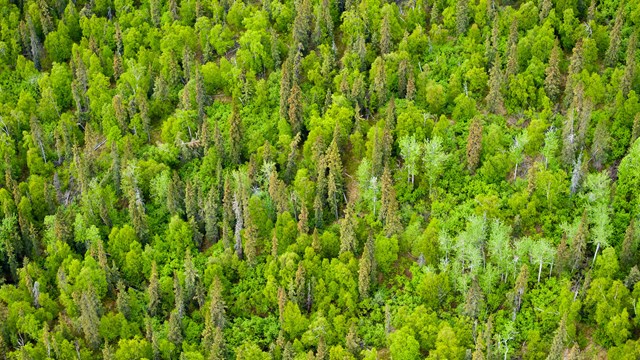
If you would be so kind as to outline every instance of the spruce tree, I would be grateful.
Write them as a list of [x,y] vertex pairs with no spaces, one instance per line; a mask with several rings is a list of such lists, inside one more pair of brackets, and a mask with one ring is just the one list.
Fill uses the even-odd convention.
[[399,61],[398,70],[398,96],[401,98],[407,98],[407,87],[409,67],[409,63],[407,59],[403,59]]
[[569,257],[570,259],[572,271],[580,270],[585,264],[585,255],[587,243],[588,229],[588,224],[587,213],[586,209],[585,209],[578,227],[577,231],[572,240]]
[[340,253],[348,252],[352,252],[356,249],[357,243],[355,229],[357,218],[355,211],[354,204],[350,202],[347,206],[345,210],[345,214],[344,218],[340,220]]
[[334,133],[334,138],[327,151],[325,159],[328,170],[327,187],[327,197],[328,199],[336,219],[338,219],[338,208],[341,201],[340,199],[343,195],[343,178],[342,161],[340,156],[340,152],[338,148],[337,140]]
[[504,102],[502,94],[502,76],[500,67],[501,63],[499,55],[498,55],[491,70],[489,82],[489,92],[486,98],[487,105],[490,112],[498,114],[504,114]]
[[293,133],[296,134],[300,133],[303,129],[303,111],[302,96],[302,92],[298,84],[298,81],[294,81],[294,83],[289,94],[288,101],[288,119]]
[[623,242],[621,247],[620,258],[620,263],[623,269],[629,269],[637,264],[637,251],[638,245],[636,237],[635,220],[632,218],[626,230]]
[[388,12],[384,14],[380,30],[380,54],[385,55],[392,51],[391,50],[392,43],[390,25],[389,13]]
[[229,119],[229,156],[232,164],[237,165],[241,164],[241,160],[242,138],[242,122],[240,116],[238,107],[236,102],[234,100],[232,107],[232,112]]
[[557,38],[555,43],[550,55],[549,62],[545,71],[546,76],[545,79],[544,87],[547,95],[552,101],[556,101],[561,92],[561,82],[562,76],[560,70],[560,60],[561,52],[559,46]]
[[621,81],[621,87],[623,96],[627,96],[632,86],[633,80],[635,76],[636,62],[636,52],[638,44],[638,30],[634,31],[629,40],[627,46],[625,71],[623,77]]
[[467,168],[473,175],[479,164],[482,146],[482,135],[483,127],[482,122],[480,118],[476,117],[471,122],[469,129],[469,134],[467,140],[466,155],[467,153]]
[[188,304],[196,295],[196,287],[198,278],[198,274],[193,261],[190,248],[187,248],[184,261],[184,296]]
[[609,46],[605,54],[605,64],[610,67],[615,67],[617,63],[620,49],[621,37],[622,28],[624,24],[624,3],[625,2],[621,1],[617,12],[612,30],[610,31],[609,42]]
[[130,319],[130,298],[125,285],[121,279],[117,285],[117,291],[116,306],[118,310],[125,318]]
[[205,234],[208,241],[214,243],[218,241],[219,237],[219,226],[218,228],[220,202],[219,193],[216,187],[212,186],[208,194],[205,202],[204,209]]
[[469,4],[468,0],[459,0],[456,4],[456,31],[459,37],[465,34],[468,26],[469,18]]
[[515,321],[517,313],[519,312],[522,305],[524,295],[527,289],[528,278],[529,276],[529,271],[528,267],[525,263],[521,268],[517,278],[513,289],[511,295],[513,303],[512,306],[513,310],[512,321]]
[[151,274],[149,279],[149,283],[147,291],[149,300],[148,307],[149,313],[152,317],[156,314],[160,302],[159,281],[156,262],[154,260],[152,263]]
[[368,292],[370,287],[373,256],[373,241],[370,235],[369,239],[365,245],[364,250],[361,257],[359,262],[358,281],[358,288],[361,299],[365,299],[369,296]]
[[564,352],[567,341],[567,325],[566,327],[567,319],[567,314],[564,314],[556,331],[552,341],[550,350],[546,359],[549,360],[560,360],[564,359]]
[[582,71],[583,67],[583,47],[582,40],[578,40],[578,41],[574,47],[568,70],[565,87],[564,100],[565,106],[569,104],[574,98],[574,90],[576,86],[578,81],[576,78],[578,74]]
[[80,309],[80,320],[85,338],[87,342],[93,349],[97,349],[99,346],[101,341],[99,332],[100,318],[99,314],[100,302],[92,285],[88,285],[90,286],[81,294],[79,307]]

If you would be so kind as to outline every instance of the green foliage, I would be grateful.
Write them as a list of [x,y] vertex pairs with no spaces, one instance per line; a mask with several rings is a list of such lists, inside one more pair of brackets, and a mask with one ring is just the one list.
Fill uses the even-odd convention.
[[419,0],[412,2],[329,0],[271,1],[172,0],[0,1],[0,344],[0,354],[10,359],[351,359],[638,358],[640,275],[638,268],[640,89],[637,64],[640,7],[637,1],[582,2],[575,0],[506,2]]

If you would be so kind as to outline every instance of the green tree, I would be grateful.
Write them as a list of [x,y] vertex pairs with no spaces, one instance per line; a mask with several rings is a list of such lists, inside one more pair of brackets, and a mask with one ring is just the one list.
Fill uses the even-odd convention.
[[467,167],[469,171],[473,174],[478,166],[479,165],[482,146],[482,134],[483,128],[482,121],[476,117],[471,122],[469,126],[469,134],[467,140],[466,155],[467,153]]

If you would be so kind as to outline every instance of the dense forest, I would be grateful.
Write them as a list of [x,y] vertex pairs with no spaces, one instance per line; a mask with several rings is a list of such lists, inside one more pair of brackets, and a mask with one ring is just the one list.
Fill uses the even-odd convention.
[[0,359],[297,359],[301,360],[386,359],[640,359],[640,69],[636,70],[640,29],[640,0],[625,0],[262,0],[0,0],[0,180]]

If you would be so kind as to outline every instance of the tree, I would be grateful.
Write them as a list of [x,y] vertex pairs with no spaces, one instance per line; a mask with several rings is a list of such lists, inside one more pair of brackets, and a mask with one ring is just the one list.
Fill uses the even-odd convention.
[[515,159],[514,180],[515,181],[517,177],[518,171],[518,166],[524,159],[524,148],[527,144],[528,140],[527,134],[526,132],[522,132],[515,137],[513,143],[511,147],[511,151]]
[[595,264],[599,249],[609,245],[608,239],[611,233],[609,221],[610,208],[607,200],[609,197],[609,177],[606,173],[602,172],[588,175],[584,185],[588,191],[587,198],[588,203],[586,211],[587,211],[592,225],[592,233],[591,240],[596,247],[593,260],[593,264]]
[[525,264],[522,266],[517,278],[513,289],[511,295],[513,302],[512,306],[513,308],[513,313],[512,320],[515,321],[516,316],[520,309],[521,308],[524,295],[527,289],[528,278],[529,276],[529,271],[528,266]]
[[549,58],[549,62],[545,70],[546,77],[545,78],[544,86],[547,96],[552,100],[557,100],[561,92],[561,74],[559,66],[561,53],[558,40],[556,38],[554,46],[552,50]]
[[[209,303],[209,310],[205,317],[205,328],[203,331],[203,343],[207,349],[213,346],[220,346],[221,331],[224,327],[226,323],[226,306],[222,294],[222,284],[219,278],[215,277],[211,285],[209,293],[210,302]],[[212,349],[212,353],[217,352]]]
[[[621,81],[621,86],[623,96],[627,96],[632,87],[633,79],[635,78],[636,60],[636,52],[638,44],[638,31],[634,31],[629,40],[627,44],[626,63],[624,75]],[[634,139],[638,137],[636,136]]]
[[620,3],[615,19],[613,27],[610,33],[609,42],[609,46],[605,54],[605,63],[609,66],[615,66],[617,62],[620,48],[621,34],[622,28],[624,24],[624,8],[623,3]]
[[181,315],[179,315],[177,310],[174,309],[170,314],[169,318],[168,327],[167,339],[177,346],[182,342],[183,338],[182,332]]
[[420,155],[420,144],[416,140],[414,135],[409,136],[407,135],[399,140],[400,152],[402,157],[404,161],[404,167],[407,172],[407,182],[413,185],[415,176],[418,170],[418,163]]
[[632,218],[626,230],[624,238],[620,255],[620,263],[624,269],[630,269],[637,264],[637,251],[638,245],[635,230],[635,220]]
[[81,314],[80,319],[85,339],[91,346],[92,348],[97,349],[100,345],[99,322],[99,317],[100,303],[94,288],[91,284],[86,290],[82,292],[79,305]]
[[361,257],[359,262],[358,283],[358,288],[360,296],[363,300],[369,296],[368,292],[370,287],[373,256],[373,239],[371,235],[365,245],[364,250]]
[[443,142],[441,138],[436,135],[425,143],[423,147],[424,153],[423,158],[423,162],[429,186],[430,192],[432,191],[438,179],[444,173],[444,166],[449,157],[449,155],[445,152],[442,144]]
[[357,218],[354,207],[354,203],[348,203],[345,210],[345,214],[344,218],[340,222],[340,253],[348,252],[352,252],[356,249],[357,243],[355,229]]
[[467,158],[467,167],[469,171],[473,174],[478,166],[480,161],[480,157],[482,146],[482,133],[483,129],[482,122],[479,118],[475,117],[471,122],[469,126],[469,134],[467,140],[467,146],[466,150]]
[[564,352],[566,344],[568,339],[567,328],[567,316],[568,315],[564,314],[557,329],[553,338],[549,352],[546,360],[560,360],[564,358]]
[[468,26],[469,8],[468,0],[461,0],[456,3],[456,30],[458,35],[460,36],[464,35],[466,31]]
[[534,263],[538,264],[538,274],[537,281],[539,284],[541,275],[543,264],[549,263],[551,267],[555,258],[555,250],[551,244],[547,240],[543,239],[538,239],[540,240],[535,241],[530,249],[530,255]]
[[288,99],[288,118],[291,125],[292,131],[295,135],[299,133],[303,130],[303,117],[301,91],[297,81],[295,81],[291,89]]
[[325,161],[328,169],[327,190],[327,197],[334,213],[336,219],[338,219],[338,208],[340,201],[339,197],[341,197],[343,187],[342,162],[339,151],[336,137],[334,135],[334,138],[326,152]]
[[147,292],[148,292],[149,302],[148,307],[149,313],[152,317],[156,314],[158,306],[160,302],[159,285],[159,281],[156,262],[154,260],[152,263],[151,274],[149,280],[149,284]]
[[567,104],[574,99],[574,91],[577,81],[576,76],[582,71],[583,67],[584,58],[583,57],[583,44],[582,40],[578,41],[573,49],[573,51],[568,70],[567,78],[565,86],[564,103]]
[[402,360],[411,360],[418,359],[420,355],[420,345],[413,335],[413,332],[408,327],[404,327],[399,330],[394,332],[389,335],[389,350],[393,359]]
[[570,252],[570,258],[572,270],[573,271],[581,269],[584,265],[584,257],[585,255],[588,232],[587,209],[586,208],[579,223],[577,230],[574,235],[571,243]]
[[232,107],[232,111],[229,120],[229,153],[230,159],[233,164],[241,164],[242,148],[242,122],[239,114],[239,110],[236,102],[234,100]]
[[390,16],[389,12],[385,12],[382,21],[380,29],[380,54],[384,55],[388,54],[391,50],[392,41],[391,37],[390,22],[389,16]]
[[499,55],[497,55],[490,73],[489,86],[489,92],[486,98],[486,102],[488,107],[488,110],[493,113],[500,114],[504,114],[504,100],[502,94],[502,84],[501,61]]

